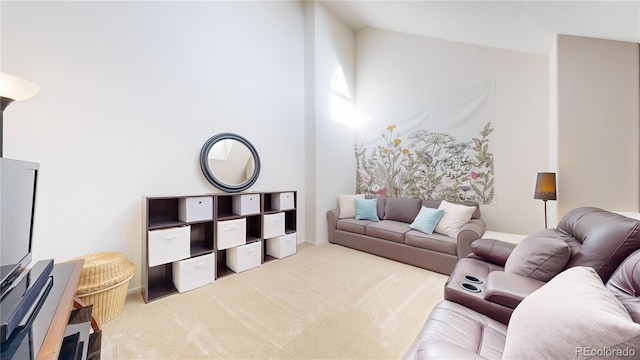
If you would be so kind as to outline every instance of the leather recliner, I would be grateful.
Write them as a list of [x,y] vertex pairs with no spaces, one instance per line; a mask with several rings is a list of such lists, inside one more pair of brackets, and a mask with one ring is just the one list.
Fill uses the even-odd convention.
[[[513,310],[525,297],[545,284],[546,282],[505,271],[505,264],[517,245],[493,239],[478,239],[472,245],[473,254],[458,261],[445,286],[444,298],[478,312],[504,324],[508,323]],[[529,236],[529,244],[548,239],[561,239],[570,247],[570,255],[564,269],[576,266],[593,267],[605,283],[618,266],[634,251],[640,248],[640,222],[624,216],[594,207],[583,207],[572,210],[563,217],[555,229],[545,229]]]
[[[454,302],[448,300],[444,300],[435,306],[422,329],[402,359],[501,359],[508,339],[508,326],[476,311]],[[640,249],[629,256],[620,266],[606,284],[606,288],[620,301],[635,323],[640,323]],[[570,333],[579,330],[568,326],[566,331]],[[634,351],[634,355],[640,355],[640,349],[629,349]],[[530,336],[543,336],[546,334],[530,334]],[[554,323],[553,326],[562,326],[562,323]]]

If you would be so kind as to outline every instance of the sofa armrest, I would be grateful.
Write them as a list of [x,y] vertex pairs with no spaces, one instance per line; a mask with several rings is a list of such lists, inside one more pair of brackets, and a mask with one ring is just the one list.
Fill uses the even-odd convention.
[[332,209],[327,211],[327,217],[328,235],[328,239],[330,243],[334,243],[335,235],[335,230],[337,227],[337,222],[339,218],[339,209],[335,208],[337,209]]
[[545,284],[545,282],[515,274],[501,271],[492,271],[487,277],[486,282],[484,299],[488,301],[502,305],[514,309],[527,296]]
[[483,238],[474,241],[471,245],[471,251],[477,256],[494,264],[504,267],[507,259],[517,244],[494,239]]
[[486,230],[486,225],[483,219],[471,219],[469,222],[461,227],[457,237],[457,253],[458,259],[465,257],[471,253],[471,244],[476,240],[482,237]]

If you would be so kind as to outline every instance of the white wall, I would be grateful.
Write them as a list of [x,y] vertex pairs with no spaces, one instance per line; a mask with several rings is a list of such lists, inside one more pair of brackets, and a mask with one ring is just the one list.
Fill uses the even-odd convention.
[[560,35],[553,55],[556,75],[552,84],[558,94],[558,101],[555,110],[557,114],[558,152],[558,218],[572,209],[583,206],[595,206],[614,211],[638,212],[640,204],[640,73],[639,44],[633,43],[564,35]]
[[202,177],[198,162],[201,146],[213,134],[226,131],[238,133],[253,143],[261,157],[263,171],[251,191],[298,190],[298,230],[305,235],[304,130],[304,69],[303,6],[297,2],[1,2],[2,71],[33,81],[41,87],[40,93],[32,99],[10,105],[5,112],[5,157],[40,162],[41,169],[33,249],[35,259],[53,258],[58,262],[80,255],[102,251],[121,251],[139,267],[130,287],[140,286],[141,238],[141,204],[143,195],[199,194],[218,191]]
[[309,101],[307,117],[307,148],[309,161],[307,171],[312,172],[308,177],[307,188],[309,193],[307,223],[315,227],[307,238],[317,243],[326,242],[328,237],[326,215],[327,210],[337,207],[337,194],[353,193],[355,188],[354,128],[336,121],[331,109],[332,83],[339,72],[343,73],[353,101],[355,97],[354,88],[354,70],[355,40],[353,32],[321,4],[309,1],[306,5],[306,17],[313,34],[307,37],[308,54],[314,54],[307,60],[307,90],[313,92],[313,97],[306,100]]
[[[376,29],[364,29],[356,33],[356,103],[358,111],[374,119],[381,114],[389,114],[398,104],[478,83],[490,79],[495,79],[495,99],[494,142],[496,205],[482,205],[482,216],[489,230],[527,234],[544,227],[543,202],[533,199],[536,173],[549,170],[549,118],[548,61],[546,57],[455,42]],[[389,119],[388,124],[394,123],[394,119]]]
[[[532,199],[536,172],[556,170],[554,111],[550,112],[549,61],[546,57],[368,28],[355,34],[321,4],[310,2],[1,2],[1,70],[39,83],[42,91],[32,99],[10,105],[5,112],[5,157],[41,162],[41,175],[35,228],[34,257],[61,260],[98,251],[122,251],[140,267],[141,253],[141,203],[143,195],[161,195],[217,193],[200,172],[198,158],[201,145],[214,133],[230,131],[247,137],[261,155],[262,173],[251,191],[298,190],[298,241],[326,242],[326,211],[336,206],[336,195],[355,191],[354,128],[335,121],[331,113],[332,81],[337,70],[342,69],[350,95],[360,113],[374,118],[408,99],[439,93],[495,78],[495,144],[496,205],[481,207],[489,230],[528,234],[544,226],[542,201]],[[139,268],[131,286],[140,286]],[[550,227],[556,223],[550,215]]]

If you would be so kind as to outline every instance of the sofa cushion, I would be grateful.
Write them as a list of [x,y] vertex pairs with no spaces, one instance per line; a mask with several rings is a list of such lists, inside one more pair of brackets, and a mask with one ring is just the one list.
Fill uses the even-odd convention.
[[393,198],[391,197],[386,199],[384,214],[384,220],[390,220],[407,223],[408,224],[412,223],[417,215],[421,207],[422,200],[409,198]]
[[424,326],[405,355],[403,359],[489,359],[500,359],[504,345],[507,332],[506,326],[490,318],[456,303],[445,300],[437,304],[431,312]]
[[503,358],[508,359],[530,359],[592,357],[597,354],[590,351],[629,351],[629,349],[640,349],[640,324],[634,323],[625,308],[605,286],[596,271],[589,267],[575,267],[562,272],[542,287],[525,298],[514,311],[509,324]]
[[436,233],[428,235],[419,231],[412,230],[405,234],[405,242],[406,244],[421,248],[438,252],[456,255],[457,249],[457,244],[455,240],[445,235],[438,234]]
[[426,234],[432,234],[444,211],[445,210],[440,210],[426,207],[422,206],[418,214],[414,220],[410,225],[411,228],[419,231]]
[[551,230],[542,230],[531,235],[522,240],[513,250],[507,259],[505,266],[505,272],[516,274],[527,277],[546,282],[562,271],[567,263],[571,254],[569,246],[557,236],[555,232]]
[[340,194],[339,196],[338,194],[339,216],[340,219],[347,218],[355,218],[356,213],[355,198],[364,199],[365,195],[363,194],[352,195]]
[[341,219],[337,221],[336,229],[364,235],[366,234],[366,226],[374,222],[367,220],[345,219]]
[[387,220],[383,220],[379,222],[372,222],[366,226],[366,235],[382,239],[396,242],[400,243],[404,243],[405,233],[411,231],[409,224],[402,222]]
[[377,199],[355,199],[356,209],[356,217],[355,215],[356,220],[364,220],[379,221],[377,214]]
[[[467,206],[477,208],[472,215],[471,219],[480,219],[481,217],[480,208],[478,203],[473,201],[448,201],[450,203]],[[443,200],[433,200],[425,199],[421,202],[423,206],[431,208],[438,209],[442,201]]]
[[471,220],[472,214],[476,211],[475,207],[456,204],[451,203],[443,200],[438,208],[444,210],[443,214],[435,229],[435,232],[452,237],[452,238],[456,239],[460,228]]

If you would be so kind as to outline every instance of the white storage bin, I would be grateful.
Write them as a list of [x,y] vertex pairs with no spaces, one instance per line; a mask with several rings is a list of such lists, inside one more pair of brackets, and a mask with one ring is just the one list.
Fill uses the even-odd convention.
[[285,234],[285,214],[281,212],[281,213],[269,214],[263,215],[263,238],[271,238],[283,235]]
[[251,243],[232,248],[226,250],[226,265],[236,273],[248,270],[260,266],[261,262],[262,242],[260,241]]
[[201,221],[209,221],[213,219],[213,197],[207,196],[205,197],[193,197],[181,198],[179,199],[178,218],[182,221],[188,222]]
[[267,254],[276,258],[280,259],[295,254],[297,249],[297,238],[296,233],[293,233],[273,238],[266,239],[266,250]]
[[260,194],[240,194],[236,195],[233,195],[233,213],[239,215],[244,215],[255,214],[260,213]]
[[174,262],[172,264],[173,270],[172,275],[174,284],[178,291],[181,293],[209,284],[214,282],[215,278],[215,254],[212,253]]
[[295,198],[293,192],[284,192],[282,193],[276,193],[272,194],[272,208],[279,210],[289,210],[295,208]]
[[232,220],[220,221],[217,224],[217,242],[217,249],[220,250],[226,249],[240,245],[246,244],[246,219],[244,218]]
[[148,230],[148,266],[151,267],[187,258],[190,256],[190,226],[185,226],[163,229],[153,230]]

